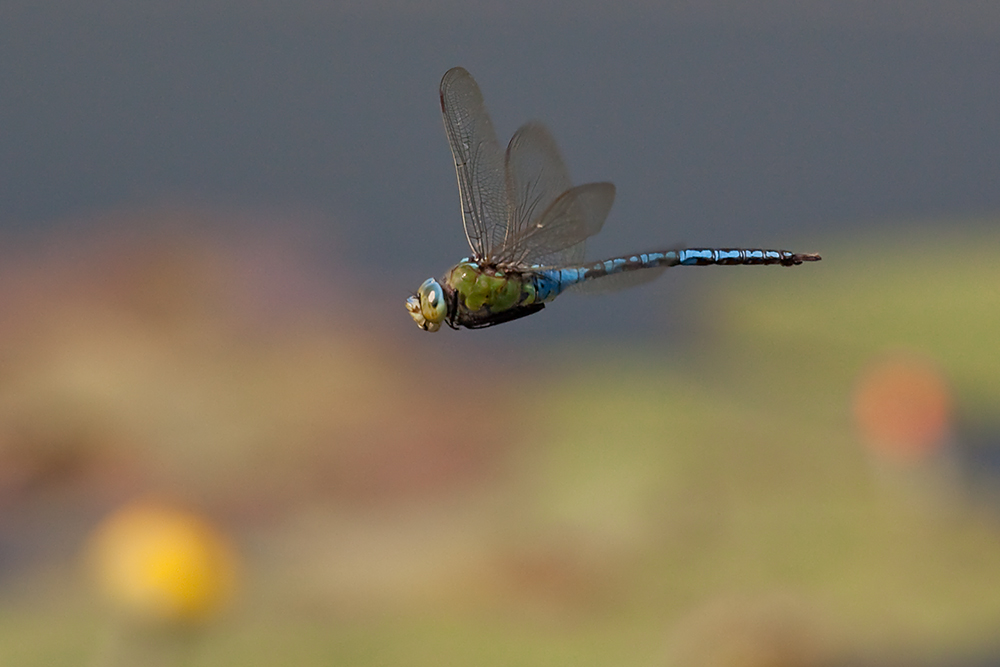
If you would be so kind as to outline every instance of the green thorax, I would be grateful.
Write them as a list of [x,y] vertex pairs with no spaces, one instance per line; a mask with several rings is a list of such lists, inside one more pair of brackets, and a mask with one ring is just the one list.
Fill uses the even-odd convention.
[[516,305],[529,305],[535,301],[535,289],[531,281],[516,273],[506,273],[501,270],[489,267],[484,268],[470,261],[463,261],[450,270],[443,280],[459,294],[459,305],[473,312],[486,308],[492,313],[498,313],[509,309]]

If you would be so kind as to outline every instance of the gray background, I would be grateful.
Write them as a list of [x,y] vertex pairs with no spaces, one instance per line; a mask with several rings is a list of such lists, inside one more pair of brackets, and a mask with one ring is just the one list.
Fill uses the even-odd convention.
[[[775,246],[810,252],[868,242],[861,230],[875,226],[895,234],[936,221],[985,220],[1000,208],[1000,4],[994,2],[758,3],[420,3],[216,2],[124,3],[96,0],[83,7],[71,2],[7,2],[0,13],[0,227],[8,237],[82,225],[102,211],[176,203],[275,213],[275,225],[300,225],[318,250],[356,279],[361,293],[387,314],[382,325],[416,330],[402,312],[401,300],[426,277],[441,273],[467,252],[460,228],[456,185],[439,116],[436,85],[446,68],[463,64],[480,83],[503,143],[521,123],[534,118],[551,126],[576,181],[612,180],[619,195],[604,232],[590,245],[593,257],[684,244]],[[657,285],[617,296],[567,299],[510,333],[482,332],[485,336],[568,335],[658,335],[671,331],[674,313],[697,294],[692,270],[673,272]]]

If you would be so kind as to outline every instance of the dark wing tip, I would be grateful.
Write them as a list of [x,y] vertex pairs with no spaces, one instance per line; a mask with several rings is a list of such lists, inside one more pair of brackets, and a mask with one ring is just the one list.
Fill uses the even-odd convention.
[[454,67],[445,72],[445,73],[442,77],[439,87],[442,95],[453,79],[457,77],[471,78],[471,76],[465,68],[461,67]]

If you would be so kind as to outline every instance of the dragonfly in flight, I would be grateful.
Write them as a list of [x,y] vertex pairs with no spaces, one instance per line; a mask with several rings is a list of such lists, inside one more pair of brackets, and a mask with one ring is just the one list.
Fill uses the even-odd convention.
[[457,66],[444,74],[440,86],[440,101],[448,142],[455,161],[465,233],[472,252],[439,279],[428,278],[406,302],[407,311],[422,329],[436,332],[444,323],[453,328],[485,328],[536,313],[565,290],[598,291],[628,287],[650,281],[672,266],[777,264],[788,267],[822,259],[818,254],[766,249],[726,248],[669,249],[621,256],[599,261],[584,261],[585,240],[600,231],[613,203],[616,188],[609,181],[573,186],[551,133],[541,124],[529,123],[518,129],[502,152],[478,85],[466,70]]

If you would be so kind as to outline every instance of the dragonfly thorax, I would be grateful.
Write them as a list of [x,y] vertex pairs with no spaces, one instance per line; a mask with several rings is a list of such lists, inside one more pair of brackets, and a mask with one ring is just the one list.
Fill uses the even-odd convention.
[[525,300],[528,295],[521,293],[525,285],[523,279],[519,274],[506,271],[493,265],[483,265],[471,260],[463,260],[447,274],[444,281],[447,287],[456,292],[459,309],[474,313],[487,309],[491,314],[505,311]]

